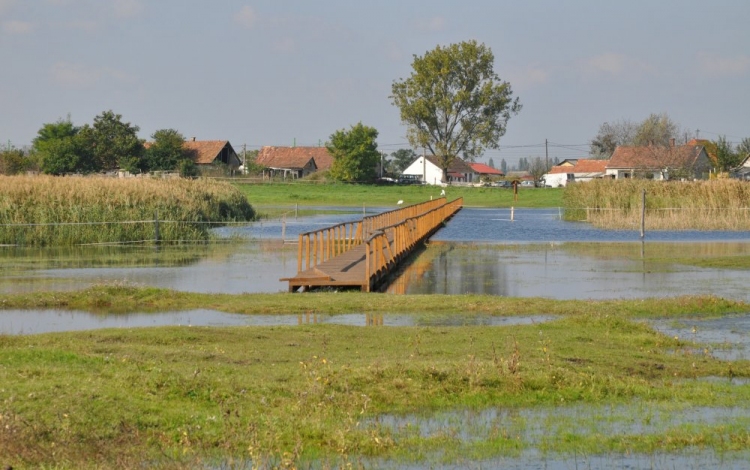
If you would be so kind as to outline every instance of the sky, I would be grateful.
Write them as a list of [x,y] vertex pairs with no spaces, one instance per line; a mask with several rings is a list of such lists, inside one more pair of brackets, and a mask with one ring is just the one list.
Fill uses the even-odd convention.
[[477,161],[514,164],[521,157],[584,158],[601,123],[622,120],[641,121],[653,113],[665,113],[691,136],[716,140],[721,134],[734,143],[750,135],[750,0],[627,0],[523,0],[381,0],[370,2],[345,0],[0,0],[0,145],[29,146],[42,125],[70,117],[75,125],[91,124],[96,116],[110,109],[141,129],[138,136],[147,140],[157,130],[170,128],[200,140],[229,140],[237,151],[265,146],[322,145],[334,132],[360,123],[377,129],[379,150],[390,153],[409,146],[399,112],[390,99],[392,82],[409,77],[413,58],[440,46],[474,39],[492,49],[496,73],[509,84],[524,108],[510,119],[499,149],[489,149]]

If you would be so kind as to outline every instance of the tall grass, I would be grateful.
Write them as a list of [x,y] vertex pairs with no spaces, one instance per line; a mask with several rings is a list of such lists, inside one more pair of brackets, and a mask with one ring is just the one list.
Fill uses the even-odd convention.
[[185,240],[207,240],[210,236],[210,228],[232,221],[245,221],[254,219],[255,212],[242,193],[230,184],[206,180],[128,178],[124,179],[94,177],[0,176],[0,244],[58,246],[95,243],[134,242],[155,239],[158,225],[159,239],[165,242]]
[[567,186],[563,195],[564,214],[565,220],[586,221],[598,227],[613,229],[638,229],[641,221],[642,191],[646,190],[646,229],[662,230],[750,230],[750,184],[736,180],[718,180],[687,182],[672,182],[631,179],[627,180],[599,180]]

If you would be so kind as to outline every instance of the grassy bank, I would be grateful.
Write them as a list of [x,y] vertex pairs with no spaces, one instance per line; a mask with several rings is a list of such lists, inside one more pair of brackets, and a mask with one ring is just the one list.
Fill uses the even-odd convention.
[[291,183],[287,184],[271,183],[249,184],[240,183],[236,185],[260,211],[267,211],[262,206],[288,206],[288,210],[297,205],[302,207],[320,205],[362,207],[363,205],[371,207],[377,206],[396,207],[397,201],[403,200],[406,205],[425,201],[440,196],[441,189],[445,189],[447,198],[451,200],[460,197],[464,197],[464,205],[468,207],[561,207],[562,190],[549,188],[520,188],[518,200],[514,201],[512,189],[494,188],[485,187],[479,188],[451,186],[444,188],[428,185],[398,185],[386,186],[368,185]]
[[125,179],[92,177],[0,176],[0,244],[58,246],[81,244],[150,241],[156,239],[157,231],[161,241],[170,242],[185,240],[205,240],[209,238],[209,229],[230,221],[251,220],[255,214],[252,207],[239,191],[228,183],[203,180],[132,178]]
[[699,407],[733,407],[744,411],[716,426],[686,423],[661,427],[647,434],[626,432],[608,412],[612,433],[561,427],[547,429],[543,445],[545,453],[642,453],[702,449],[720,453],[748,448],[750,437],[744,418],[750,389],[700,378],[750,376],[748,361],[725,362],[692,351],[696,348],[689,340],[661,335],[642,323],[630,321],[633,316],[679,316],[749,310],[747,305],[713,298],[596,302],[547,302],[541,299],[506,299],[471,296],[401,296],[346,294],[243,296],[190,295],[152,289],[101,287],[80,293],[54,293],[37,299],[2,296],[3,305],[48,305],[112,309],[127,303],[166,308],[203,306],[231,310],[272,312],[315,311],[430,311],[477,312],[494,315],[546,312],[560,304],[558,321],[511,327],[356,327],[329,325],[223,328],[174,327],[112,330],[26,336],[0,336],[0,463],[18,468],[132,468],[139,467],[174,468],[243,465],[252,460],[255,468],[299,468],[315,461],[319,467],[358,466],[384,458],[398,462],[473,459],[515,454],[538,444],[524,437],[534,424],[517,420],[483,431],[477,422],[460,432],[477,432],[477,439],[465,440],[449,431],[421,435],[409,426],[388,426],[383,417],[421,416],[466,409],[547,410],[554,415],[578,404],[592,410],[637,404],[644,420]]
[[632,300],[563,300],[539,298],[513,298],[484,295],[378,295],[356,292],[293,294],[211,294],[184,292],[157,288],[112,284],[104,284],[80,291],[48,292],[0,295],[0,308],[5,309],[64,309],[111,313],[148,312],[186,310],[206,308],[227,312],[249,314],[296,314],[311,313],[339,314],[357,312],[380,313],[410,313],[430,315],[451,314],[503,315],[544,314],[564,315],[588,313],[608,314],[629,317],[645,317],[654,312],[658,315],[677,315],[684,314],[721,315],[729,313],[750,312],[750,304],[711,296],[705,296]]
[[563,199],[565,210],[564,217],[568,220],[589,222],[600,228],[638,230],[641,224],[642,192],[646,190],[646,204],[645,225],[647,230],[750,230],[750,184],[736,180],[719,180],[688,182],[668,182],[631,179],[627,180],[599,180],[567,186]]

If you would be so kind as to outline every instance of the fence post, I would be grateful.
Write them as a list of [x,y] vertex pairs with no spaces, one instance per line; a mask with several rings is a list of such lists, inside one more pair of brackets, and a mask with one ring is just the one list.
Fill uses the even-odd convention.
[[286,243],[285,242],[286,222],[286,214],[283,214],[282,217],[282,232],[281,236],[282,240],[282,244]]
[[155,211],[154,220],[155,239],[155,243],[158,244],[160,243],[160,236],[159,225],[158,210]]
[[645,221],[646,199],[646,191],[647,190],[643,189],[642,194],[642,201],[641,222],[641,227],[640,236],[642,240],[645,236]]
[[511,207],[511,212],[510,216],[511,221],[514,221],[514,207]]

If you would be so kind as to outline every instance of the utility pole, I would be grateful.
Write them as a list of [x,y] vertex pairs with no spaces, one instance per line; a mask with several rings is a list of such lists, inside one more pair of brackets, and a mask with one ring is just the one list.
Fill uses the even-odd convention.
[[247,143],[243,144],[243,175],[246,175],[247,173],[246,158],[246,144]]
[[549,140],[545,139],[545,172],[549,172],[550,168],[549,166],[548,149],[548,141]]

